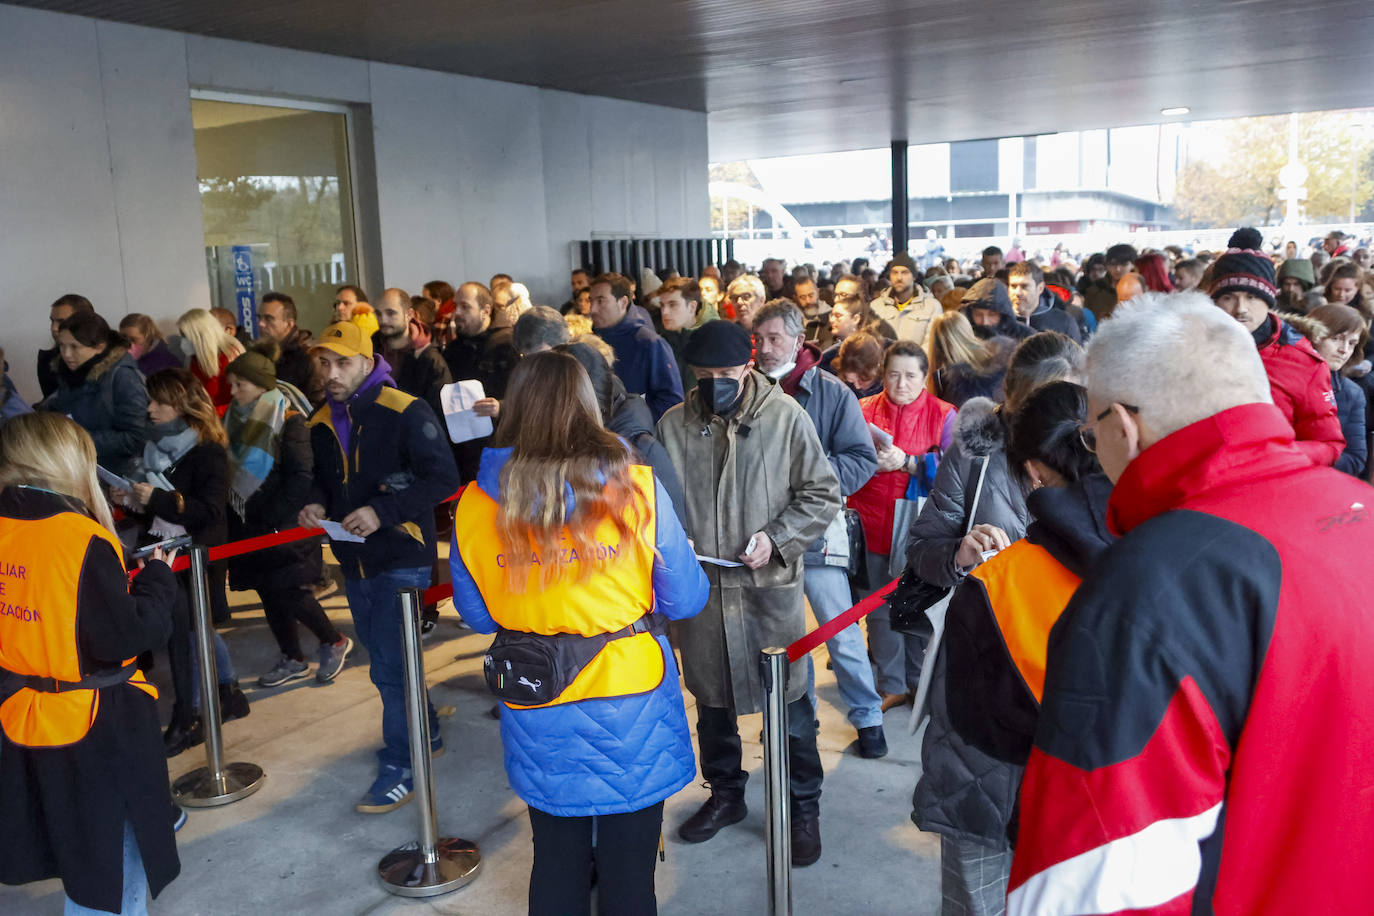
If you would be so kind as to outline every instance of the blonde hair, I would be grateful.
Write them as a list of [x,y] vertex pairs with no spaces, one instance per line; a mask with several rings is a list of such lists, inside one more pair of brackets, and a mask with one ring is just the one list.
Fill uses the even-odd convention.
[[27,485],[44,488],[82,502],[96,522],[114,534],[115,528],[109,507],[101,491],[96,471],[97,459],[95,448],[89,434],[74,421],[62,414],[40,411],[15,416],[0,427],[0,487]]
[[966,363],[979,372],[985,369],[990,360],[989,350],[976,336],[967,317],[960,311],[949,311],[937,316],[932,323],[931,335],[930,370],[931,374],[949,366]]
[[195,359],[201,370],[208,377],[213,378],[219,375],[219,356],[224,354],[230,361],[244,352],[244,347],[234,337],[227,333],[219,321],[206,309],[195,308],[187,311],[177,320],[178,331],[192,344]]

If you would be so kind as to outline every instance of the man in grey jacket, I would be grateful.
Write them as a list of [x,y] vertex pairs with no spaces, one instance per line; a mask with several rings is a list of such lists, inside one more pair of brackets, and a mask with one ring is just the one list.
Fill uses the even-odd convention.
[[[877,471],[877,457],[872,438],[855,396],[838,378],[818,368],[820,350],[805,342],[806,322],[802,310],[784,298],[770,302],[756,313],[753,333],[756,366],[803,406],[808,414],[845,497],[859,490]],[[841,698],[848,707],[848,719],[857,730],[859,755],[869,759],[885,756],[888,750],[882,725],[881,697],[877,691],[862,632],[854,623],[826,642]],[[851,607],[851,592],[847,574],[848,535],[842,511],[836,514],[824,536],[809,548],[804,558],[804,591],[818,622],[825,624]]]
[[[686,501],[684,525],[698,555],[736,563],[729,567],[706,562],[712,594],[700,615],[674,624],[686,684],[698,702],[697,728],[702,772],[712,796],[678,830],[687,842],[702,842],[746,816],[742,751],[736,716],[761,711],[763,696],[758,660],[763,647],[789,645],[804,634],[803,557],[841,508],[840,487],[805,410],[763,375],[750,370],[750,334],[732,321],[711,321],[695,331],[683,351],[699,382],[684,402],[669,409],[658,424],[658,436],[683,480]],[[820,857],[819,800],[823,773],[817,748],[814,711],[807,695],[810,657],[792,665],[787,687],[791,810],[792,860],[795,866],[811,865]]]
[[915,263],[908,254],[902,252],[894,256],[888,267],[889,287],[877,295],[868,305],[873,316],[887,322],[897,334],[897,339],[915,342],[929,352],[931,330],[934,319],[942,314],[942,305],[916,280]]

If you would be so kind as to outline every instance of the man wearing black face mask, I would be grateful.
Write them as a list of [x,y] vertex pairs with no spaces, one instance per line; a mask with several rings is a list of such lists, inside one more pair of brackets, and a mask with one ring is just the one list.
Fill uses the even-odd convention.
[[[761,711],[763,698],[757,663],[763,646],[786,646],[804,634],[803,557],[808,547],[821,537],[841,506],[840,486],[806,411],[781,388],[748,367],[753,352],[749,333],[731,321],[706,322],[687,342],[683,355],[698,381],[684,403],[670,408],[658,424],[658,436],[683,481],[686,506],[684,524],[698,554],[744,564],[733,568],[705,564],[712,594],[702,614],[675,627],[687,686],[697,699],[701,772],[711,788],[711,797],[678,830],[684,841],[701,843],[747,815],[737,716]],[[794,664],[787,687],[793,865],[802,867],[818,861],[821,851],[818,815],[823,773],[816,745],[815,715],[806,691],[810,679],[809,656]]]

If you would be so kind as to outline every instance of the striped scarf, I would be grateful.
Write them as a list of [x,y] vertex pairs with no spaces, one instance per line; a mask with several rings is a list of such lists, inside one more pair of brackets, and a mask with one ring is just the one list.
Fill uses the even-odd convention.
[[240,518],[246,518],[246,503],[271,473],[278,455],[282,430],[287,414],[287,400],[281,392],[274,389],[266,392],[249,408],[232,401],[224,419],[233,471],[229,503]]

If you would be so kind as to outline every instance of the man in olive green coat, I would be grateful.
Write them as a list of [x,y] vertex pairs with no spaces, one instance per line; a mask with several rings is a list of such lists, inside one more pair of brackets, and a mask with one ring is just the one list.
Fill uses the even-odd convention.
[[[699,843],[746,816],[741,746],[736,716],[761,711],[763,700],[759,661],[762,648],[788,645],[806,632],[803,598],[803,553],[820,537],[841,507],[841,489],[805,410],[766,377],[750,369],[752,349],[749,333],[730,321],[712,321],[696,330],[682,354],[699,380],[684,402],[670,409],[658,423],[658,436],[683,480],[687,515],[682,521],[698,555],[743,564],[732,568],[704,562],[711,588],[710,599],[701,614],[674,625],[686,684],[697,700],[701,769],[712,795],[678,830],[681,838]],[[793,664],[787,688],[793,865],[810,865],[820,857],[819,798],[823,774],[816,745],[815,713],[806,695],[810,657]]]

